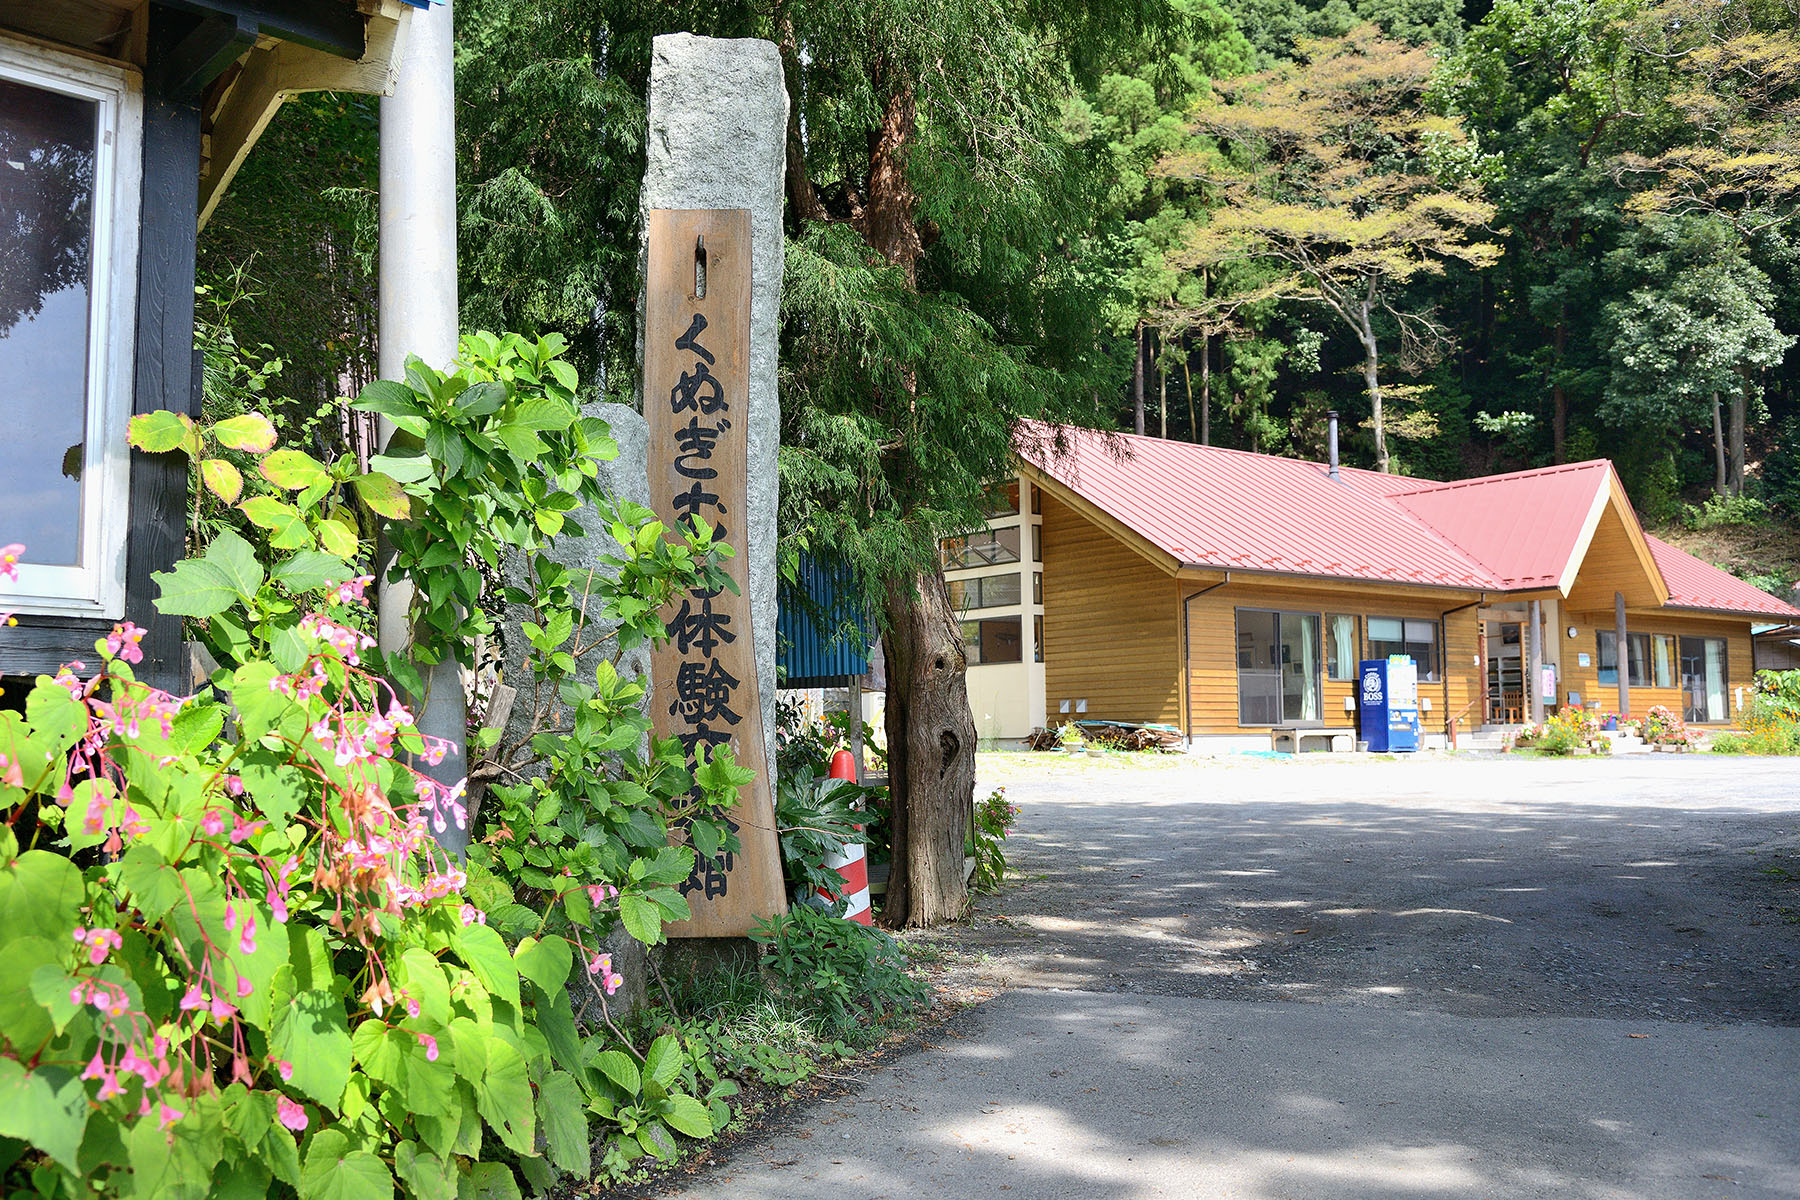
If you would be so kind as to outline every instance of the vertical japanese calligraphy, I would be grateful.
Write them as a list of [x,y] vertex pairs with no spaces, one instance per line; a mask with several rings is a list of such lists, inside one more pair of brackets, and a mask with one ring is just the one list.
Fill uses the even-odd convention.
[[693,911],[692,919],[665,927],[670,937],[743,936],[757,918],[785,910],[756,667],[757,635],[773,638],[773,630],[753,631],[748,593],[746,532],[749,331],[751,304],[751,230],[749,210],[654,210],[647,214],[649,249],[644,320],[643,412],[650,431],[649,474],[654,510],[670,527],[703,518],[735,552],[724,564],[738,588],[704,590],[682,598],[665,613],[672,639],[652,656],[652,714],[656,737],[678,737],[691,754],[728,744],[739,764],[757,772],[729,819],[741,842],[738,852],[700,861],[682,889]]

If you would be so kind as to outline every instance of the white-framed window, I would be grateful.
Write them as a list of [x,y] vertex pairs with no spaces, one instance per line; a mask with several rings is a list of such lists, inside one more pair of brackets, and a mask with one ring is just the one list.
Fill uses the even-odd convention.
[[138,72],[0,36],[0,381],[0,544],[25,544],[17,580],[0,585],[0,607],[18,612],[113,618],[123,616],[129,470],[126,428],[131,413],[142,144],[142,84]]

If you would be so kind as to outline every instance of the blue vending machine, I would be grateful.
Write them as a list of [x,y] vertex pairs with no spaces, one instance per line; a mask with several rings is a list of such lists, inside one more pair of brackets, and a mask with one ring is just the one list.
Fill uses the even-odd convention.
[[1363,660],[1360,665],[1360,738],[1371,752],[1411,752],[1419,750],[1420,730],[1416,666],[1409,656],[1395,655],[1383,660]]

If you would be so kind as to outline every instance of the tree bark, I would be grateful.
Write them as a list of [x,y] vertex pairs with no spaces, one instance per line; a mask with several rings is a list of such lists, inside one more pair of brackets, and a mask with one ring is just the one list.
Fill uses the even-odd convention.
[[[973,802],[975,730],[965,684],[966,656],[940,567],[886,581],[883,642],[888,682],[887,716],[892,833],[892,867],[881,919],[889,926],[924,926],[960,917],[968,902],[962,852]],[[903,269],[908,285],[917,288],[917,263],[924,250],[915,215],[917,198],[906,177],[905,158],[916,129],[915,97],[909,80],[894,83],[877,128],[871,130],[867,202],[851,222],[873,250]]]
[[1134,379],[1134,432],[1141,437],[1145,432],[1144,355],[1145,332],[1143,323],[1139,321],[1135,333]]
[[1715,390],[1712,394],[1712,416],[1715,465],[1715,494],[1722,498],[1727,497],[1727,470],[1725,436],[1723,428],[1721,404],[1719,394]]
[[1159,437],[1166,440],[1168,436],[1168,407],[1166,361],[1166,345],[1159,331],[1158,348],[1157,374],[1159,394]]
[[1731,400],[1727,436],[1727,473],[1726,484],[1729,495],[1736,497],[1743,494],[1745,479],[1746,455],[1745,442],[1750,383],[1747,375]]
[[1201,352],[1200,441],[1202,445],[1210,445],[1211,350],[1211,333],[1203,333]]
[[884,925],[923,927],[958,918],[969,904],[963,853],[975,777],[976,730],[966,691],[966,653],[941,569],[889,585],[885,605],[887,621],[883,641],[887,678],[886,722],[890,794],[892,798],[892,868],[881,917]]
[[1561,371],[1567,338],[1566,305],[1560,305],[1559,318],[1553,332],[1552,396],[1553,400],[1552,428],[1553,436],[1553,463],[1560,465],[1567,461],[1567,440],[1568,404],[1566,392],[1561,380]]
[[1191,366],[1191,343],[1185,334],[1182,345],[1182,366],[1186,396],[1190,441],[1198,436]]
[[1372,325],[1372,298],[1365,298],[1360,303],[1358,310],[1358,335],[1364,349],[1364,377],[1371,408],[1375,450],[1376,470],[1381,473],[1390,473],[1390,458],[1387,445],[1383,401],[1378,375],[1378,344]]

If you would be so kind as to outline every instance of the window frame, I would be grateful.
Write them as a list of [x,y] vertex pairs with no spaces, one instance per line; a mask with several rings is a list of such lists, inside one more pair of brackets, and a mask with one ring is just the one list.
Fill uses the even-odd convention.
[[1415,644],[1407,638],[1407,623],[1422,623],[1431,626],[1433,651],[1429,663],[1421,662],[1419,656],[1410,654],[1419,670],[1418,683],[1441,684],[1444,674],[1444,638],[1443,621],[1434,617],[1408,617],[1369,614],[1364,619],[1363,652],[1372,659],[1388,657],[1376,653],[1374,646],[1377,640],[1370,627],[1374,621],[1385,620],[1398,622],[1402,629],[1398,644],[1405,648]]
[[72,566],[19,562],[17,580],[0,584],[0,608],[20,614],[118,619],[124,616],[129,500],[130,452],[125,439],[133,408],[138,256],[141,216],[143,133],[143,88],[141,74],[133,68],[97,61],[0,35],[0,79],[96,103],[96,137],[88,280],[89,289],[81,508],[80,561]]
[[[1001,537],[1010,532],[1016,542],[1020,540],[1020,528],[1016,523],[976,530],[964,535],[940,539],[940,558],[944,571],[981,570],[1021,562],[1022,545],[1002,546]],[[971,560],[969,556],[977,545],[1011,550],[1012,557]]]
[[[1023,603],[1022,583],[1019,571],[1001,571],[989,574],[949,580],[946,585],[952,609],[959,613],[977,612],[987,609],[1017,607]],[[989,586],[1010,578],[1015,594],[1009,599],[988,600]],[[976,601],[970,604],[971,593]]]
[[[1628,688],[1643,688],[1668,686],[1654,683],[1654,637],[1667,636],[1627,630],[1625,651],[1625,668]],[[1597,686],[1617,687],[1619,655],[1615,630],[1601,628],[1595,631],[1595,665]],[[1611,669],[1604,666],[1603,642],[1610,638],[1615,644],[1614,665]],[[1641,659],[1634,659],[1632,648],[1633,644],[1641,645],[1643,652]],[[1632,668],[1640,665],[1644,669],[1635,673]]]
[[[1358,614],[1328,612],[1323,615],[1321,632],[1325,662],[1324,679],[1328,682],[1354,682],[1358,681],[1363,642],[1362,635],[1362,619]],[[1342,665],[1343,674],[1333,674],[1331,664],[1333,641],[1331,634],[1332,621],[1346,619],[1352,623],[1353,656],[1350,662]]]
[[[1237,693],[1237,713],[1239,728],[1322,727],[1325,723],[1324,690],[1324,629],[1321,614],[1316,611],[1300,609],[1274,609],[1247,605],[1234,608],[1234,641],[1233,656]],[[1283,648],[1283,625],[1288,618],[1312,622],[1312,648],[1314,660],[1312,688],[1319,715],[1314,718],[1286,718],[1285,711],[1284,668],[1289,664],[1279,661],[1271,668],[1245,667],[1242,659],[1244,619],[1246,614],[1273,616],[1274,650],[1278,660]],[[1247,673],[1253,676],[1272,677],[1276,683],[1275,699],[1278,717],[1272,722],[1246,720],[1244,681]]]
[[[1015,665],[1025,662],[1023,642],[1024,631],[1022,618],[1019,614],[993,617],[977,618],[960,622],[959,634],[964,644],[969,666],[994,665]],[[1010,622],[1017,631],[1015,642],[1019,651],[1016,657],[1000,659],[986,657],[984,650],[985,643],[984,630],[985,625]],[[975,627],[975,636],[973,640],[968,636],[970,625]]]

